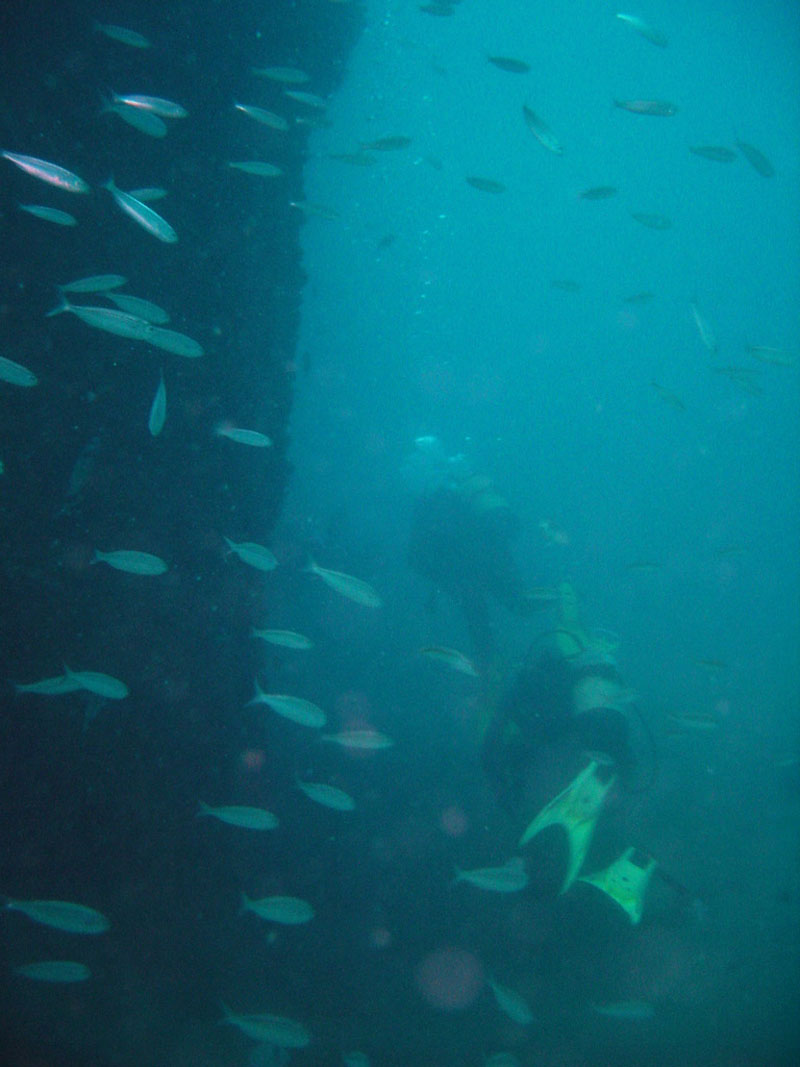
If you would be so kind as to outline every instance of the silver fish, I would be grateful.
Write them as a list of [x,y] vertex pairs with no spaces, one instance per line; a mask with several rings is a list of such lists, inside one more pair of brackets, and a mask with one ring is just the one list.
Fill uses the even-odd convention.
[[104,563],[116,570],[140,576],[158,576],[168,571],[168,566],[163,559],[152,554],[133,550],[117,550],[105,552],[96,549],[91,563]]
[[167,243],[175,243],[178,239],[177,232],[159,215],[154,210],[131,195],[117,188],[112,178],[102,186],[111,193],[119,207],[144,229],[161,241]]
[[198,815],[212,817],[226,824],[242,828],[258,831],[262,831],[275,829],[279,824],[278,818],[271,812],[265,809],[250,806],[232,805],[214,807],[200,801]]
[[19,209],[33,216],[42,220],[51,222],[55,224],[67,227],[72,227],[77,225],[77,219],[71,214],[62,210],[42,205],[28,204],[20,204]]
[[112,98],[114,103],[146,112],[164,118],[174,119],[186,117],[188,113],[181,105],[163,98],[145,95],[133,94],[124,95],[112,93]]
[[126,285],[127,279],[123,276],[112,274],[85,277],[59,286],[59,290],[64,293],[87,293],[104,292]]
[[305,699],[285,694],[274,694],[264,692],[256,680],[256,696],[248,703],[253,704],[265,703],[277,714],[298,724],[312,728],[319,728],[325,725],[327,717],[323,709]]
[[155,325],[162,325],[169,322],[170,316],[166,311],[148,300],[128,294],[122,293],[109,292],[107,296],[119,309]]
[[527,126],[530,131],[544,147],[555,154],[559,155],[563,153],[563,147],[553,132],[541,118],[531,109],[527,105],[523,105],[523,115]]
[[56,960],[45,960],[22,965],[15,968],[15,973],[23,977],[39,981],[57,983],[71,983],[85,981],[91,976],[91,970],[84,964],[79,962]]
[[277,565],[277,560],[273,553],[265,546],[251,542],[245,542],[237,543],[228,538],[224,538],[230,552],[236,555],[243,562],[257,569],[264,571],[272,571]]
[[344,573],[320,567],[312,561],[307,570],[322,579],[325,584],[341,595],[361,605],[376,608],[381,606],[382,602],[380,597],[373,587],[360,579]]
[[102,913],[84,905],[56,900],[21,900],[9,899],[4,906],[9,910],[19,911],[35,922],[68,932],[83,934],[100,934],[110,929],[110,922]]
[[159,384],[153,399],[150,410],[148,420],[148,429],[152,437],[158,437],[163,429],[165,423],[167,410],[167,396],[163,373],[161,372]]
[[325,807],[339,811],[350,811],[355,809],[355,802],[351,796],[344,791],[327,783],[311,782],[305,782],[298,779],[297,786],[308,798]]
[[4,151],[1,155],[30,175],[66,191],[77,193],[88,193],[91,189],[86,182],[74,173],[60,166],[38,158]]
[[265,920],[285,925],[299,925],[310,921],[315,916],[314,908],[306,901],[299,898],[288,896],[274,896],[253,900],[242,892],[241,899],[241,912],[250,911]]
[[255,106],[236,103],[234,108],[263,125],[265,125],[273,129],[284,132],[289,129],[289,124],[287,120],[281,116],[271,111]]
[[36,385],[38,380],[35,374],[26,367],[7,358],[0,356],[0,380],[10,384],[25,387],[31,387]]
[[226,423],[221,423],[216,427],[215,432],[216,436],[221,436],[238,443],[253,447],[268,447],[272,445],[271,439],[266,435],[258,431],[233,426]]
[[101,23],[95,20],[93,24],[93,29],[97,32],[101,33],[109,39],[132,47],[141,48],[150,48],[150,41],[145,37],[136,31],[118,25]]

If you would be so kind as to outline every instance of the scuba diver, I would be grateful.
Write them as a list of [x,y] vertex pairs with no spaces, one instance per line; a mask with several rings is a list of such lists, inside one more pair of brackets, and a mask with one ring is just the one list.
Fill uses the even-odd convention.
[[488,477],[473,474],[462,455],[447,458],[437,438],[423,437],[416,440],[415,474],[424,476],[423,490],[413,508],[407,560],[415,571],[431,582],[433,592],[442,591],[454,600],[464,617],[475,659],[484,667],[491,663],[494,653],[494,642],[490,620],[490,602],[495,601],[513,613],[524,616],[540,606],[527,595],[513,556],[512,546],[519,529],[519,519]]
[[[620,799],[649,789],[655,773],[655,746],[649,729],[635,707],[635,697],[624,683],[615,662],[616,638],[604,631],[587,632],[580,627],[575,593],[570,583],[562,583],[559,626],[550,634],[551,647],[542,648],[518,673],[485,732],[482,751],[483,766],[501,806],[516,818],[538,812],[521,834],[520,847],[526,847],[540,832],[556,824],[566,832],[568,855],[561,886],[562,894],[577,880],[593,885],[613,899],[635,924],[640,922],[646,890],[654,874],[686,903],[693,896],[648,855],[629,846],[608,867],[590,874],[582,874],[597,822],[613,795]],[[650,769],[643,782],[643,769],[649,761]],[[650,749],[649,759],[644,756],[645,745]]]

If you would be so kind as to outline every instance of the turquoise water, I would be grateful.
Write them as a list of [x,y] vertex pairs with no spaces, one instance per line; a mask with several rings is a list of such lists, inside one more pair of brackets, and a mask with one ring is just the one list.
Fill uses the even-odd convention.
[[[12,900],[65,900],[100,910],[111,929],[89,937],[3,912],[0,1054],[8,1064],[252,1064],[482,1065],[503,1051],[522,1064],[792,1064],[797,1058],[800,544],[798,276],[800,181],[797,6],[785,3],[653,3],[630,11],[669,40],[656,45],[605,3],[464,3],[426,10],[414,3],[236,3],[153,10],[142,4],[3,13],[10,71],[0,94],[1,149],[59,163],[90,182],[91,196],[66,194],[1,161],[0,354],[37,374],[34,389],[0,381],[3,561],[0,888]],[[609,897],[580,882],[559,895],[566,853],[555,829],[525,848],[527,887],[505,895],[454,882],[456,870],[496,868],[518,854],[523,828],[573,774],[547,760],[536,807],[499,805],[480,761],[481,735],[526,657],[563,624],[554,590],[568,581],[576,591],[582,629],[613,637],[642,768],[640,790],[612,789],[583,871],[598,872],[631,845],[659,864],[636,926]],[[552,597],[526,618],[490,602],[491,663],[473,645],[459,604],[408,565],[411,516],[428,491],[469,474],[489,478],[518,520],[512,560],[524,587]],[[171,313],[170,327],[203,345],[195,360],[49,312],[60,282],[113,271]],[[98,109],[110,90],[174,98],[189,111],[157,139]],[[177,230],[178,244],[159,243],[98,188],[112,174],[120,189],[159,185],[169,192],[152,206]],[[281,925],[240,911],[241,895],[307,900],[314,918]],[[16,693],[13,685],[61,676],[65,664],[122,681],[51,695]],[[248,702],[259,688],[312,701],[328,718],[322,730]],[[146,576],[92,563],[94,550],[142,550],[165,560],[166,573]],[[249,71],[267,65],[304,69],[324,112]],[[200,803],[268,809],[279,825],[262,831],[196,814]],[[74,984],[26,977],[15,968],[50,960],[85,963],[92,977]],[[337,810],[302,794],[297,780],[343,789],[355,810]],[[278,561],[270,572],[227,551],[225,539],[267,546]],[[152,45],[140,49],[90,29],[93,17],[142,32]],[[477,679],[419,652],[444,647],[478,661]],[[165,429],[154,437],[147,418],[162,371],[168,396]],[[370,584],[382,606],[364,605],[364,588],[306,572],[308,561]],[[18,212],[20,202],[75,212],[72,229]],[[301,632],[311,649],[251,639],[251,627]],[[283,132],[235,112],[235,101],[289,117]],[[290,1023],[219,1025],[227,1012],[284,1016]],[[284,172],[266,179],[228,168],[242,159],[269,162]],[[268,435],[256,448],[219,434],[220,426]],[[281,1051],[253,1038],[253,1026],[279,1041],[309,1044]],[[641,114],[639,101],[665,101],[674,115]],[[545,125],[544,145],[524,121],[525,106]],[[510,73],[487,57],[514,58],[530,70]],[[730,157],[710,159],[690,147],[727,148]]]

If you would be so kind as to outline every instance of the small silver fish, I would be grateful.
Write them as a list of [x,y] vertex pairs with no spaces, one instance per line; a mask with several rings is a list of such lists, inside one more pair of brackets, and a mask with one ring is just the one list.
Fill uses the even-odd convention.
[[249,806],[231,805],[214,807],[200,801],[198,815],[211,817],[229,825],[257,831],[274,830],[279,824],[278,818],[271,812],[265,809]]
[[545,122],[531,109],[527,105],[523,105],[523,115],[527,126],[530,131],[544,147],[553,153],[559,155],[563,154],[563,147],[553,132]]
[[281,116],[271,111],[255,106],[236,103],[234,108],[263,125],[265,125],[275,130],[284,132],[289,130],[289,124],[287,120]]
[[110,929],[110,922],[102,913],[84,905],[56,900],[21,900],[9,899],[4,906],[9,910],[20,911],[33,921],[64,931],[80,934],[100,934]]
[[335,734],[322,735],[320,740],[336,744],[344,748],[365,751],[377,751],[387,749],[394,745],[394,741],[386,735],[376,730],[368,729],[343,731]]
[[254,176],[267,177],[279,177],[283,172],[280,168],[273,164],[265,161],[252,160],[250,161],[232,161],[228,163],[229,167]]
[[116,115],[131,127],[144,134],[159,139],[165,137],[168,131],[166,123],[158,115],[121,104],[106,103],[103,107],[103,112],[109,112]]
[[310,921],[315,916],[314,908],[307,901],[291,896],[273,896],[255,900],[242,893],[241,898],[241,912],[249,911],[268,921],[286,925],[299,925]]
[[1,155],[30,175],[66,191],[77,193],[88,193],[90,189],[89,185],[74,173],[60,166],[38,158],[4,151]]
[[251,628],[251,636],[275,645],[296,650],[306,650],[313,647],[313,642],[306,636],[294,631],[271,629],[263,629]]
[[165,243],[175,243],[178,239],[177,233],[166,221],[151,208],[134,197],[116,187],[113,179],[109,179],[102,187],[109,191],[120,208],[132,219],[153,236]]
[[298,779],[297,786],[308,798],[325,807],[339,811],[352,811],[355,807],[355,802],[352,797],[343,790],[325,783],[302,781]]
[[58,286],[59,290],[63,293],[87,293],[104,292],[121,287],[126,284],[127,280],[124,276],[113,274],[106,274],[86,277]]
[[22,965],[15,968],[15,973],[32,980],[55,983],[71,983],[85,981],[91,976],[91,970],[84,964],[79,962],[56,960],[45,960]]
[[65,675],[84,689],[97,695],[109,699],[125,699],[129,694],[129,688],[125,683],[118,679],[105,673],[92,671],[73,671],[65,664]]
[[10,384],[25,387],[31,387],[36,385],[38,380],[35,374],[24,366],[5,357],[0,357],[0,380]]
[[19,209],[39,219],[63,226],[68,227],[72,227],[77,225],[77,219],[71,214],[62,210],[42,205],[28,204],[20,204]]
[[165,424],[167,409],[167,399],[166,388],[162,371],[160,375],[160,381],[153,399],[150,410],[148,420],[148,429],[152,437],[156,437],[160,435]]
[[132,550],[117,550],[106,552],[95,550],[92,563],[105,563],[114,569],[131,574],[143,576],[156,576],[165,573],[169,566],[159,557],[148,553]]
[[216,436],[224,437],[237,443],[253,447],[268,447],[272,445],[271,439],[266,435],[258,431],[233,426],[227,423],[221,423],[216,427],[215,432]]
[[382,603],[381,598],[372,586],[365,582],[348,574],[320,567],[312,560],[308,568],[309,572],[321,578],[324,583],[341,595],[364,606],[375,608],[380,607]]
[[264,703],[279,715],[301,725],[313,728],[319,728],[325,725],[327,717],[323,709],[305,699],[285,694],[274,694],[264,692],[256,680],[256,694],[249,704],[256,704]]
[[136,296],[124,293],[109,292],[106,297],[115,304],[119,309],[155,325],[163,325],[169,322],[170,316],[166,311],[150,301]]
[[264,571],[272,571],[277,565],[277,560],[273,553],[267,547],[251,542],[245,542],[237,543],[228,538],[223,538],[230,552],[238,556],[241,561],[257,569]]
[[141,48],[149,48],[151,43],[146,37],[136,31],[118,25],[101,23],[95,20],[93,24],[93,29],[97,32],[101,33],[109,39],[132,47]]
[[112,98],[114,103],[153,114],[162,118],[176,119],[186,117],[188,113],[181,105],[166,99],[152,96],[133,94],[122,95],[113,93]]

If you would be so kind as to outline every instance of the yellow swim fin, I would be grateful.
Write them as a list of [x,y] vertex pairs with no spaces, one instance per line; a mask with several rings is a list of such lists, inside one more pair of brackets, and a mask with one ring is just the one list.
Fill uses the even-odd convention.
[[599,766],[598,761],[592,761],[568,786],[544,807],[528,826],[520,840],[520,846],[527,844],[531,839],[548,826],[558,824],[564,827],[568,836],[569,858],[567,873],[561,891],[565,892],[577,877],[590,843],[596,822],[608,792],[616,779],[613,774],[605,781],[596,773]]
[[645,895],[649,882],[658,863],[652,858],[636,851],[633,847],[629,847],[622,855],[604,870],[588,876],[581,876],[578,880],[593,885],[612,898],[628,915],[633,924],[638,924],[642,916]]

